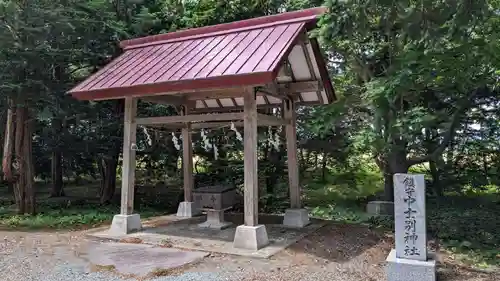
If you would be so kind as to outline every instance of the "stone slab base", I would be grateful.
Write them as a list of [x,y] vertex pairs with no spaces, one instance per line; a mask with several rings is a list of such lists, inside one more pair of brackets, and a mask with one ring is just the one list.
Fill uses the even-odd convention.
[[269,241],[266,229],[264,225],[251,226],[241,225],[236,228],[236,230],[233,243],[233,247],[236,248],[243,249],[252,250],[256,251],[268,245]]
[[208,228],[220,230],[225,229],[231,226],[232,224],[233,223],[224,221],[224,211],[222,210],[208,210],[207,213],[207,221],[204,222],[198,225],[199,227],[204,228]]
[[284,220],[283,221],[283,225],[289,227],[296,227],[301,228],[306,226],[310,224],[309,215],[307,210],[305,209],[287,209],[285,212]]
[[185,202],[180,202],[180,203],[178,207],[177,216],[180,217],[192,217],[197,216],[201,214],[201,212],[198,207],[195,206],[194,202],[189,202],[183,201]]
[[434,254],[429,253],[429,259],[426,261],[421,261],[406,259],[401,259],[396,257],[396,250],[392,249],[388,256],[386,260],[387,263],[386,267],[387,281],[436,281],[436,259]]
[[109,230],[109,234],[112,235],[123,235],[128,234],[132,232],[138,231],[142,229],[141,219],[139,214],[133,214],[129,215],[115,215],[113,218],[111,226]]
[[[97,242],[89,242],[87,249],[87,257],[90,263],[108,268],[113,267],[116,272],[123,275],[132,275],[142,280],[147,280],[144,278],[149,277],[160,269],[166,272],[170,270],[184,266],[199,261],[208,255],[208,252],[193,251],[189,251],[172,248],[155,247],[154,245],[141,244]],[[69,277],[65,280],[75,281]],[[94,280],[103,280],[97,278]]]
[[368,214],[376,216],[394,216],[394,203],[389,201],[369,201],[367,205],[366,210]]

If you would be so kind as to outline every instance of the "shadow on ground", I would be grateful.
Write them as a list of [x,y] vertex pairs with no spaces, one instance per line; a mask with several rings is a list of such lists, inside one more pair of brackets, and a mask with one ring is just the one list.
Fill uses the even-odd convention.
[[330,223],[289,247],[288,251],[296,254],[301,253],[314,256],[331,262],[342,263],[346,262],[363,254],[374,256],[385,259],[391,248],[388,240],[384,233],[373,231],[369,227],[361,225],[344,224],[336,223]]

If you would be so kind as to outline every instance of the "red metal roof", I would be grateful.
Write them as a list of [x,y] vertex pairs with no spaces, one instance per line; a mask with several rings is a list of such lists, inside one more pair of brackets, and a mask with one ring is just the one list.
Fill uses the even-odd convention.
[[224,24],[129,40],[120,43],[125,52],[102,69],[85,80],[70,91],[74,97],[85,100],[114,98],[132,95],[143,96],[161,93],[189,91],[212,88],[223,88],[266,84],[274,81],[283,60],[291,50],[300,34],[316,21],[317,16],[324,12],[323,8],[310,9]]

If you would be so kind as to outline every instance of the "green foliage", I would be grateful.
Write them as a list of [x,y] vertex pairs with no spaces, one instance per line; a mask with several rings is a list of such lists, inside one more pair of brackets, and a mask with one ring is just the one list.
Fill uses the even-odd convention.
[[[491,194],[487,196],[448,196],[445,201],[439,202],[432,200],[428,203],[428,230],[439,238],[447,249],[460,256],[462,260],[481,266],[490,265],[500,266],[500,262],[497,257],[500,253],[500,223],[498,219],[500,215],[499,201],[495,201]],[[498,198],[498,193],[494,195]]]
[[360,208],[351,206],[351,207],[331,205],[325,206],[317,206],[312,208],[311,212],[312,216],[335,221],[347,223],[363,223],[369,220],[369,216],[364,212]]
[[[38,206],[39,212],[36,216],[26,215],[18,215],[12,214],[9,210],[4,207],[0,207],[0,228],[17,229],[76,229],[94,227],[102,224],[111,222],[113,216],[119,212],[119,207],[115,206],[105,206],[97,207],[93,204],[82,204],[66,207],[56,203],[45,203]],[[139,208],[142,217],[148,217],[160,214],[161,213],[150,208]]]
[[[465,254],[476,263],[492,264],[499,247],[498,212],[500,177],[500,96],[498,92],[500,68],[500,3],[496,0],[464,1],[405,0],[391,1],[361,0],[325,0],[330,12],[320,20],[321,31],[314,34],[322,42],[338,101],[330,105],[298,109],[298,156],[305,203],[315,216],[352,223],[368,223],[375,227],[392,227],[392,220],[368,217],[363,213],[364,203],[381,192],[385,181],[390,189],[390,174],[400,171],[426,174],[430,196],[444,197],[438,201],[431,197],[429,208],[429,228],[452,252]],[[103,177],[102,163],[118,163],[122,144],[122,105],[120,101],[98,102],[78,102],[65,95],[67,90],[108,63],[121,53],[117,41],[136,37],[250,18],[321,5],[323,0],[203,0],[199,1],[161,0],[136,1],[78,0],[27,1],[0,0],[0,69],[9,69],[0,73],[0,107],[5,113],[7,97],[29,104],[36,122],[33,151],[37,179],[45,180],[51,177],[53,152],[61,152],[65,181],[84,178],[94,181]],[[172,143],[172,132],[165,129],[139,127],[137,146],[137,206],[143,216],[174,207],[181,185],[180,153]],[[243,184],[242,143],[235,140],[234,133],[222,127],[208,132],[210,139],[219,149],[220,158],[201,147],[199,134],[193,133],[194,153],[199,163],[195,167],[197,184],[234,184],[241,189]],[[40,214],[32,217],[11,215],[5,208],[0,213],[0,226],[38,228],[71,228],[108,222],[118,209],[114,205],[103,207],[88,203],[68,206],[39,204]],[[259,131],[259,164],[260,210],[278,213],[289,206],[285,150],[275,151],[265,143],[267,128]],[[141,102],[138,109],[141,116],[156,116],[177,114],[173,108]],[[37,192],[44,193],[48,186],[37,187]],[[0,118],[2,132],[6,121]]]
[[[389,180],[394,172],[405,172],[413,165],[434,160],[432,175],[437,182],[441,170],[448,169],[456,164],[450,157],[443,159],[442,154],[446,147],[455,143],[455,136],[470,130],[469,125],[483,122],[475,112],[481,112],[483,116],[493,113],[489,104],[498,102],[498,76],[496,72],[500,63],[500,36],[498,8],[498,1],[403,1],[376,1],[372,0],[350,1],[327,0],[329,12],[321,21],[320,38],[333,61],[331,72],[337,74],[336,81],[342,107],[330,107],[317,115],[318,121],[328,125],[318,129],[329,132],[333,124],[351,123],[350,132],[347,136],[353,142],[351,146],[370,153]],[[498,121],[491,130],[481,126],[481,139],[475,138],[473,142],[484,144],[490,134],[498,134]],[[498,143],[488,141],[489,157],[499,152]],[[445,168],[445,161],[451,162]]]

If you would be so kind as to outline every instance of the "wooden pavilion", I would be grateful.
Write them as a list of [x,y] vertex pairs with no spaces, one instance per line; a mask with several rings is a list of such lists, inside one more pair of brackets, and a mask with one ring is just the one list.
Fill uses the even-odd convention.
[[[296,105],[317,105],[331,103],[336,98],[317,40],[309,37],[307,32],[316,27],[317,18],[325,12],[325,8],[315,8],[252,19],[123,41],[120,45],[124,50],[123,54],[71,90],[70,95],[81,100],[98,100],[125,99],[121,211],[113,220],[111,231],[119,233],[128,233],[142,228],[139,215],[133,213],[134,192],[136,132],[137,125],[173,127],[182,130],[184,190],[184,200],[179,207],[178,216],[192,217],[198,213],[193,203],[193,168],[191,130],[216,127],[233,122],[244,126],[244,225],[237,227],[234,242],[234,247],[258,249],[268,244],[266,227],[258,224],[257,134],[257,126],[285,126],[291,206],[285,215],[284,224],[301,228],[309,223],[307,211],[301,207],[296,140]],[[150,102],[173,105],[178,108],[180,116],[137,118],[136,113],[138,98]],[[258,113],[259,108],[283,107],[283,117]]]

